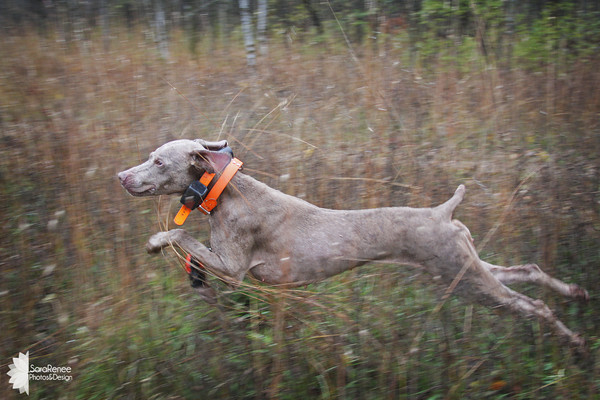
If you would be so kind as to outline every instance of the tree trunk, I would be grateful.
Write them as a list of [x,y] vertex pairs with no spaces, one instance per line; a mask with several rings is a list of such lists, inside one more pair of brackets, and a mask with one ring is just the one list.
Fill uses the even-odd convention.
[[249,0],[239,0],[239,4],[241,15],[242,32],[244,37],[244,41],[246,52],[247,65],[250,67],[254,67],[256,63],[255,45],[254,41],[252,25],[252,20],[251,15],[249,9]]
[[365,0],[365,8],[367,11],[367,18],[369,29],[368,36],[373,47],[374,54],[377,54],[377,48],[379,32],[379,18],[378,11],[377,0]]
[[157,44],[158,48],[160,54],[163,59],[168,60],[170,55],[169,52],[168,39],[166,27],[166,22],[164,10],[163,5],[161,0],[155,0],[155,40]]
[[226,40],[226,36],[228,32],[227,25],[227,2],[221,1],[218,6],[218,20],[219,38],[223,47]]
[[313,24],[317,29],[318,34],[320,35],[324,33],[323,27],[319,16],[317,11],[313,6],[310,0],[303,0],[303,3],[305,7],[308,12],[313,23]]
[[268,0],[258,0],[257,28],[257,35],[259,47],[259,54],[262,56],[266,56],[268,52],[268,47],[266,33],[267,22]]

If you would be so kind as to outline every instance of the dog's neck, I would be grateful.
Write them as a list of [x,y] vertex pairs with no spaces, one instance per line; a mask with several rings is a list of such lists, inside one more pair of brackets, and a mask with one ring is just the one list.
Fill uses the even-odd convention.
[[218,204],[219,198],[232,179],[242,167],[243,163],[238,158],[233,158],[217,173],[210,173],[206,171],[199,180],[192,182],[184,192],[181,199],[182,206],[174,219],[175,224],[182,225],[185,221],[193,209],[196,208],[204,214],[209,215]]
[[212,186],[205,199],[199,208],[203,213],[208,214],[217,206],[217,202],[222,193],[227,187],[238,172],[242,167],[243,163],[237,158],[233,158],[230,162],[220,173],[217,179],[213,179]]

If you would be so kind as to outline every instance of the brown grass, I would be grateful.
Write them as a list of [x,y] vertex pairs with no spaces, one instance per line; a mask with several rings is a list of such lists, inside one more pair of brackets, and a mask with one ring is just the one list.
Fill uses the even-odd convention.
[[[593,298],[590,308],[548,300],[567,324],[588,337],[595,356],[600,316],[593,304],[598,293],[599,223],[600,73],[593,63],[572,64],[565,73],[549,68],[541,74],[487,64],[474,52],[468,60],[437,62],[426,69],[408,63],[404,48],[390,48],[384,56],[369,47],[355,49],[361,55],[355,63],[345,45],[328,38],[324,44],[295,43],[287,47],[273,39],[268,59],[261,59],[257,71],[246,71],[241,46],[200,45],[197,57],[187,53],[183,34],[173,35],[172,61],[162,61],[140,32],[117,32],[107,53],[98,37],[84,43],[63,43],[53,36],[12,36],[0,43],[1,213],[5,233],[0,240],[1,366],[22,351],[30,349],[40,362],[72,366],[76,374],[72,383],[32,384],[32,397],[103,398],[209,398],[314,397],[383,398],[443,396],[462,398],[508,393],[515,398],[547,397],[580,398],[597,394],[598,365],[580,366],[538,323],[521,323],[452,301],[435,318],[427,318],[437,303],[429,277],[410,269],[381,265],[366,267],[304,290],[280,293],[250,284],[247,297],[226,293],[221,312],[196,301],[174,256],[150,257],[142,250],[146,239],[177,209],[176,200],[131,199],[119,186],[115,173],[140,161],[155,147],[177,137],[227,138],[251,175],[272,186],[327,208],[357,208],[395,205],[428,206],[444,201],[461,182],[467,185],[467,196],[457,213],[480,241],[501,217],[515,189],[521,184],[501,225],[481,252],[496,263],[539,262],[548,273],[586,286]],[[186,225],[203,240],[208,238],[207,225],[197,214]],[[407,353],[417,334],[424,334],[417,353]],[[15,395],[3,382],[0,391],[5,399]]]

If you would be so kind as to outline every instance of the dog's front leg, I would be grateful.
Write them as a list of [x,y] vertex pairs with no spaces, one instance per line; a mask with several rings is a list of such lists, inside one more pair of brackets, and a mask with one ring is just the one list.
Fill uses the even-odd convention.
[[146,249],[148,253],[157,253],[164,248],[173,245],[177,244],[178,240],[183,236],[188,234],[182,229],[174,229],[174,230],[158,232],[151,236],[146,245]]
[[[188,242],[193,241],[194,253],[190,252],[196,259],[200,259],[200,253],[206,252],[212,255],[212,253],[203,245],[194,239],[182,229],[174,229],[176,230],[158,232],[151,237],[146,244],[146,248],[149,253],[156,253],[166,247],[173,245],[177,245],[181,247],[179,243],[185,236]],[[201,284],[196,284],[192,283],[192,287],[203,300],[210,304],[216,303],[216,292],[208,285],[203,276],[201,280]],[[202,258],[201,261],[202,265],[212,265],[221,263],[220,259],[209,261],[207,261],[207,258]]]
[[213,252],[182,229],[174,229],[169,231],[159,232],[153,235],[147,243],[146,248],[149,253],[154,253],[158,252],[162,249],[171,245],[176,245],[191,255],[207,268],[214,271],[224,278],[232,278],[234,284],[240,282],[243,278],[245,272],[230,263],[225,263],[219,255]]

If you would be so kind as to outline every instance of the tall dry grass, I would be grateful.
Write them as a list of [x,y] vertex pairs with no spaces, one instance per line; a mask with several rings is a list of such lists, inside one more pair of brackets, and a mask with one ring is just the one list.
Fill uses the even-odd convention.
[[[184,35],[173,34],[172,60],[163,61],[141,32],[116,32],[109,51],[103,50],[101,37],[66,44],[53,36],[25,35],[8,37],[0,43],[1,214],[5,233],[0,240],[1,370],[20,351],[30,351],[37,363],[72,366],[74,382],[31,383],[31,398],[484,398],[590,398],[598,394],[598,336],[600,316],[595,306],[599,276],[599,147],[600,73],[592,63],[575,63],[559,74],[551,66],[538,73],[518,68],[504,69],[473,52],[463,58],[414,61],[400,38],[384,51],[367,47],[355,49],[358,59],[353,59],[344,43],[333,38],[284,45],[274,38],[267,58],[252,72],[245,68],[242,46],[199,43],[196,56],[188,53]],[[467,196],[456,215],[469,226],[478,243],[499,222],[498,230],[481,250],[486,259],[502,264],[537,262],[550,274],[586,286],[592,296],[591,306],[574,305],[531,287],[519,288],[535,297],[543,296],[566,324],[588,337],[592,358],[580,363],[538,322],[519,321],[453,300],[433,314],[440,288],[419,270],[389,265],[370,265],[305,289],[283,292],[250,284],[235,294],[223,286],[219,309],[196,300],[173,253],[153,258],[142,250],[149,235],[164,226],[177,207],[175,199],[132,199],[119,187],[115,173],[140,161],[155,147],[177,137],[227,138],[250,174],[272,186],[327,208],[358,208],[394,205],[429,206],[445,200],[461,182],[467,184]],[[205,219],[195,214],[185,226],[203,240],[209,239]],[[0,387],[3,399],[18,397],[5,381]]]

